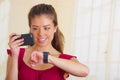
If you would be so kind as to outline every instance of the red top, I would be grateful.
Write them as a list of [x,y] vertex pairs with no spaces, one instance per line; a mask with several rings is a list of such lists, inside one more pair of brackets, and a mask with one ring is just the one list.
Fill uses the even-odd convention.
[[[56,66],[53,66],[52,68],[44,70],[36,70],[31,68],[24,63],[23,58],[25,50],[25,48],[21,48],[20,50],[18,62],[18,80],[65,80],[64,77],[65,71],[61,69]],[[65,54],[60,54],[59,58],[68,59],[68,60],[74,57],[76,57],[71,55]],[[8,54],[11,55],[11,53],[12,55],[11,50],[7,50]]]

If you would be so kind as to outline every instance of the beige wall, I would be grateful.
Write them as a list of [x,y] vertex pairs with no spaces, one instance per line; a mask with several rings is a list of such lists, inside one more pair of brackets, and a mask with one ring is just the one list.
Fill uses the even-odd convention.
[[75,9],[76,5],[74,4],[76,4],[76,0],[69,0],[71,1],[67,0],[56,0],[56,2],[54,2],[54,5],[58,14],[58,16],[59,26],[65,37],[65,53],[73,54],[73,51],[72,46],[74,42],[73,39],[74,41],[73,37],[74,38],[73,32],[74,33],[75,26],[74,21],[75,23],[74,17],[75,19]]

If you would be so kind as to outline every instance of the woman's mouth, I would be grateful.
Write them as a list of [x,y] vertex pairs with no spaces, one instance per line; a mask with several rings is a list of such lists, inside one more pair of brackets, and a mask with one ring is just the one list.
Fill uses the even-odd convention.
[[46,38],[40,38],[38,39],[39,43],[44,43],[46,40]]

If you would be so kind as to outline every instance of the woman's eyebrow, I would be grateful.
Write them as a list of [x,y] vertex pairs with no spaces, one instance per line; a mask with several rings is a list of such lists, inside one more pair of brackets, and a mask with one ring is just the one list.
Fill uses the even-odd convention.
[[45,25],[42,27],[46,27],[51,25],[49,24]]
[[36,25],[32,25],[32,27],[39,27]]

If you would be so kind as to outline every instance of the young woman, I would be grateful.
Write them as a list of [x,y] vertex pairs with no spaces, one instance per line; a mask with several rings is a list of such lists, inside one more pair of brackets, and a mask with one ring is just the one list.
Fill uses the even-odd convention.
[[[11,49],[7,50],[9,55],[8,57],[7,70],[6,80],[66,80],[70,73],[71,74],[75,76],[84,77],[88,75],[88,67],[78,61],[76,57],[71,55],[65,54],[63,53],[64,43],[63,45],[64,38],[61,32],[58,27],[57,17],[56,13],[54,9],[51,5],[47,4],[39,4],[32,7],[28,15],[29,25],[30,29],[30,33],[32,33],[34,37],[34,43],[36,43],[32,46],[28,46],[27,48],[20,48],[20,45],[24,43],[24,39],[15,40],[20,37],[21,37],[21,35],[13,33],[9,36],[9,43],[8,43],[10,48]],[[14,35],[16,36],[13,36]]]

